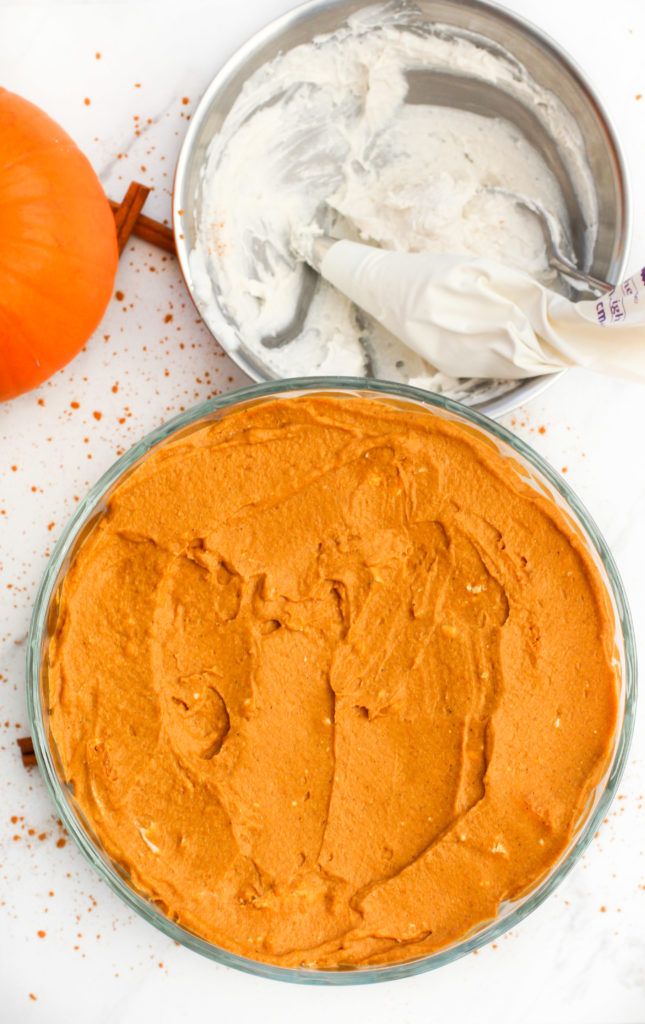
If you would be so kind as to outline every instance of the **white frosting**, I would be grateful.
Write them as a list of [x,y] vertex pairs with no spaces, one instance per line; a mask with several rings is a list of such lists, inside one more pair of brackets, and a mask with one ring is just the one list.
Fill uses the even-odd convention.
[[406,103],[408,68],[450,69],[499,84],[534,110],[559,144],[587,221],[589,244],[594,239],[595,195],[578,129],[555,95],[539,88],[510,56],[488,51],[475,36],[410,32],[410,14],[390,14],[386,8],[367,8],[336,33],[294,48],[264,65],[250,77],[209,148],[200,189],[202,211],[196,247],[191,256],[190,269],[204,317],[229,349],[239,346],[272,376],[327,374],[371,374],[464,394],[469,389],[443,376],[325,281],[319,282],[300,334],[283,347],[266,348],[261,340],[280,332],[292,320],[305,273],[301,257],[310,255],[312,241],[321,231],[403,252],[458,253],[487,256],[517,266],[546,282],[554,278],[547,266],[543,236],[536,218],[489,188],[502,187],[535,198],[568,232],[566,209],[557,181],[540,156],[511,122],[447,107]]

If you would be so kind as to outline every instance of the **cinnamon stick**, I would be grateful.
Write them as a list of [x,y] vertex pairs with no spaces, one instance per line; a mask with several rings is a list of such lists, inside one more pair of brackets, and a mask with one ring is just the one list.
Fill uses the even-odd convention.
[[37,764],[37,761],[31,737],[28,736],[17,739],[17,743],[21,752],[23,767],[29,767]]
[[125,197],[119,205],[114,214],[117,233],[117,239],[119,255],[123,252],[126,244],[134,228],[140,213],[150,191],[149,187],[133,181],[128,187]]
[[[174,255],[176,254],[173,229],[140,213],[132,229],[132,234]],[[113,200],[108,200],[114,213],[119,209],[120,204]]]

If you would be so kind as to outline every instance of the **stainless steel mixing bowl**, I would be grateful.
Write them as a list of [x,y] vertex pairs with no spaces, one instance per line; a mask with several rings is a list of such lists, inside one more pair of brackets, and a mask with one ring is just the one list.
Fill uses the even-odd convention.
[[[455,70],[431,69],[422,77],[425,102],[475,111],[486,116],[504,117],[513,122],[541,154],[559,183],[568,210],[577,265],[606,280],[616,282],[622,275],[630,237],[630,205],[628,181],[619,144],[607,115],[581,70],[561,48],[532,24],[502,8],[476,0],[419,0],[415,3],[400,2],[401,9],[423,24],[446,26],[458,34],[475,33],[491,54],[510,53],[539,85],[551,91],[566,107],[582,133],[598,201],[599,225],[593,253],[586,250],[584,216],[569,170],[566,149],[546,130],[537,112],[507,91],[502,83],[488,84]],[[219,71],[202,98],[185,139],[177,165],[173,199],[173,218],[179,261],[189,291],[210,330],[244,371],[256,382],[276,376],[240,344],[232,345],[223,328],[223,318],[216,318],[199,300],[189,257],[194,246],[200,218],[200,179],[211,139],[219,131],[245,81],[264,63],[292,47],[339,29],[351,15],[368,5],[360,0],[313,0],[280,17],[252,37]],[[476,381],[470,387],[466,402],[491,417],[503,414],[544,389],[557,374],[514,382]]]

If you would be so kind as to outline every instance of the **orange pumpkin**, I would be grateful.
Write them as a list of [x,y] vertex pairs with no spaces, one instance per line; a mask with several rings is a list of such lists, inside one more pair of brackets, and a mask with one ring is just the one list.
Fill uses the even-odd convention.
[[105,194],[90,163],[60,126],[33,104],[0,87],[0,400],[11,398],[38,385],[66,363],[80,350],[100,322],[112,292],[118,261],[115,222]]

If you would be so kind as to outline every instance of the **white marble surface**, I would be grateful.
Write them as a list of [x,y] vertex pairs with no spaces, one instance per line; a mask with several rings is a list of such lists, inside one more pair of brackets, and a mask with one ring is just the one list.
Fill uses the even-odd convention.
[[[190,1020],[213,1017],[231,1024],[256,1020],[348,1023],[358,1018],[376,1022],[449,1021],[622,1024],[645,1021],[645,733],[641,708],[628,768],[608,819],[586,855],[554,896],[521,925],[495,944],[440,971],[375,987],[320,990],[262,981],[219,966],[178,947],[133,915],[97,879],[74,846],[62,836],[37,770],[23,770],[14,739],[27,732],[24,686],[25,642],[33,598],[50,550],[77,500],[123,449],[178,410],[245,381],[198,322],[173,259],[134,241],[120,262],[115,298],[94,338],[71,365],[38,390],[0,408],[0,1021],[121,1022]],[[219,64],[256,29],[291,6],[288,0],[211,0],[99,2],[0,2],[0,61],[2,84],[41,105],[67,128],[92,160],[109,194],[117,199],[133,177],[155,186],[145,211],[168,219],[173,167],[191,110]],[[503,420],[567,475],[612,545],[629,594],[642,656],[645,637],[645,465],[645,391],[637,386],[571,371],[539,398]],[[632,269],[645,263],[645,98],[645,12],[644,0],[587,1],[513,0],[510,6],[556,37],[585,69],[605,102],[623,142],[635,189]]]

